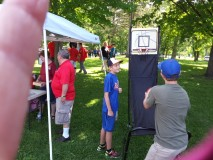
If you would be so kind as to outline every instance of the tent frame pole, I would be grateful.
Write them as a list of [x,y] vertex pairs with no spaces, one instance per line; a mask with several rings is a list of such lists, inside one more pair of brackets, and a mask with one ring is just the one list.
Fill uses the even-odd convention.
[[106,77],[106,69],[107,69],[105,65],[104,64],[103,56],[102,53],[101,46],[99,44],[100,51],[99,49],[100,53],[100,56],[102,57],[100,57],[102,61],[102,67],[103,65],[105,70],[104,71]]
[[45,61],[45,65],[46,85],[47,97],[47,101],[48,117],[48,123],[49,139],[49,148],[50,156],[50,160],[53,160],[52,147],[52,139],[51,126],[50,105],[50,94],[49,81],[49,77],[48,62],[47,46],[47,38],[46,31],[47,30],[43,29],[43,37],[44,45]]

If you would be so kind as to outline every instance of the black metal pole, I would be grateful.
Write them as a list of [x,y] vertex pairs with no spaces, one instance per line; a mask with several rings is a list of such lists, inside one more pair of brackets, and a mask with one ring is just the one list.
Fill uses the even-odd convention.
[[[131,48],[132,39],[132,35],[131,37],[132,33],[132,22],[133,14],[131,10],[130,16],[130,20],[129,18],[130,23],[129,28],[129,48],[128,46],[129,50],[128,52],[129,54],[129,59],[128,64],[129,68],[128,73],[128,125],[131,126],[130,113],[131,112],[130,109],[130,86],[131,88],[130,84],[131,74],[130,76],[130,71],[131,65],[130,67],[131,56],[132,54],[131,55],[132,46]],[[131,0],[130,0],[130,4],[131,2]]]
[[[160,26],[158,26],[158,30],[157,43],[157,57],[158,55],[157,61],[159,61],[160,57],[160,46],[161,42],[160,35]],[[157,68],[156,79],[156,85],[158,82],[158,70]]]
[[[128,50],[129,48],[128,52],[129,56],[128,66],[129,64],[128,77],[128,127],[127,125],[128,129],[128,133],[127,138],[124,145],[123,155],[122,160],[126,160],[127,156],[128,149],[131,135],[131,123],[130,116],[131,112],[130,109],[131,111],[130,107],[131,109],[130,104],[130,85],[131,87],[130,82],[131,77],[130,73],[130,69],[131,65],[130,67],[131,55],[131,47],[132,35],[131,37],[132,33],[132,20],[133,14],[132,16],[132,12],[131,10],[130,16],[129,23],[130,21],[129,30],[129,41],[128,45],[129,43]],[[131,2],[131,0],[130,0],[130,4]]]

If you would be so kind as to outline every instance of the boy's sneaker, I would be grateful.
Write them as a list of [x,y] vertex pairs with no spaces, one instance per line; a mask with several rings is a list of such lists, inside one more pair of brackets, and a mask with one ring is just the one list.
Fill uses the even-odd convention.
[[99,144],[98,148],[97,146],[97,151],[104,151],[106,148],[106,144],[102,144],[104,145]]
[[113,150],[109,151],[111,152],[106,151],[105,154],[106,157],[113,158],[119,158],[120,156],[121,155],[117,152]]

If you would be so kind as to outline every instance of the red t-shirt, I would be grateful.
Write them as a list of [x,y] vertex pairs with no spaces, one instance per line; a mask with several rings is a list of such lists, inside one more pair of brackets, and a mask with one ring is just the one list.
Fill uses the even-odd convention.
[[85,61],[85,60],[87,57],[87,52],[85,48],[83,47],[82,46],[79,50],[80,61]]
[[66,100],[74,100],[75,96],[75,89],[74,85],[75,81],[75,71],[73,66],[70,62],[69,60],[65,60],[67,61],[63,62],[55,73],[51,86],[52,86],[52,89],[55,96],[57,98],[62,96],[62,85],[64,84],[68,84],[68,89],[66,95]]
[[76,62],[77,60],[78,54],[78,50],[75,48],[69,48],[68,50],[70,54],[70,60],[72,60]]
[[[56,66],[52,61],[48,66],[49,80],[52,80],[54,76],[56,70]],[[43,61],[40,71],[40,81],[45,82],[46,82],[45,68],[45,64]]]
[[48,45],[48,49],[50,54],[50,58],[54,58],[54,57],[55,43],[53,42],[49,42]]

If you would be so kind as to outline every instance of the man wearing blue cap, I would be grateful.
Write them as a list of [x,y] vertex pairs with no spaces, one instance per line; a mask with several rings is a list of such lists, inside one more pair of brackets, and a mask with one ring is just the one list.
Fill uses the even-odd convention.
[[155,123],[156,133],[154,139],[154,143],[150,148],[146,156],[145,160],[173,160],[179,154],[187,148],[188,142],[188,136],[186,128],[185,120],[187,115],[187,113],[190,107],[190,103],[188,95],[186,91],[179,85],[177,81],[180,75],[181,67],[177,60],[173,59],[169,59],[159,63],[158,67],[161,71],[161,76],[165,82],[165,84],[152,87],[152,88],[145,92],[145,97],[143,103],[145,109],[147,109],[154,105],[156,106],[155,115]]

